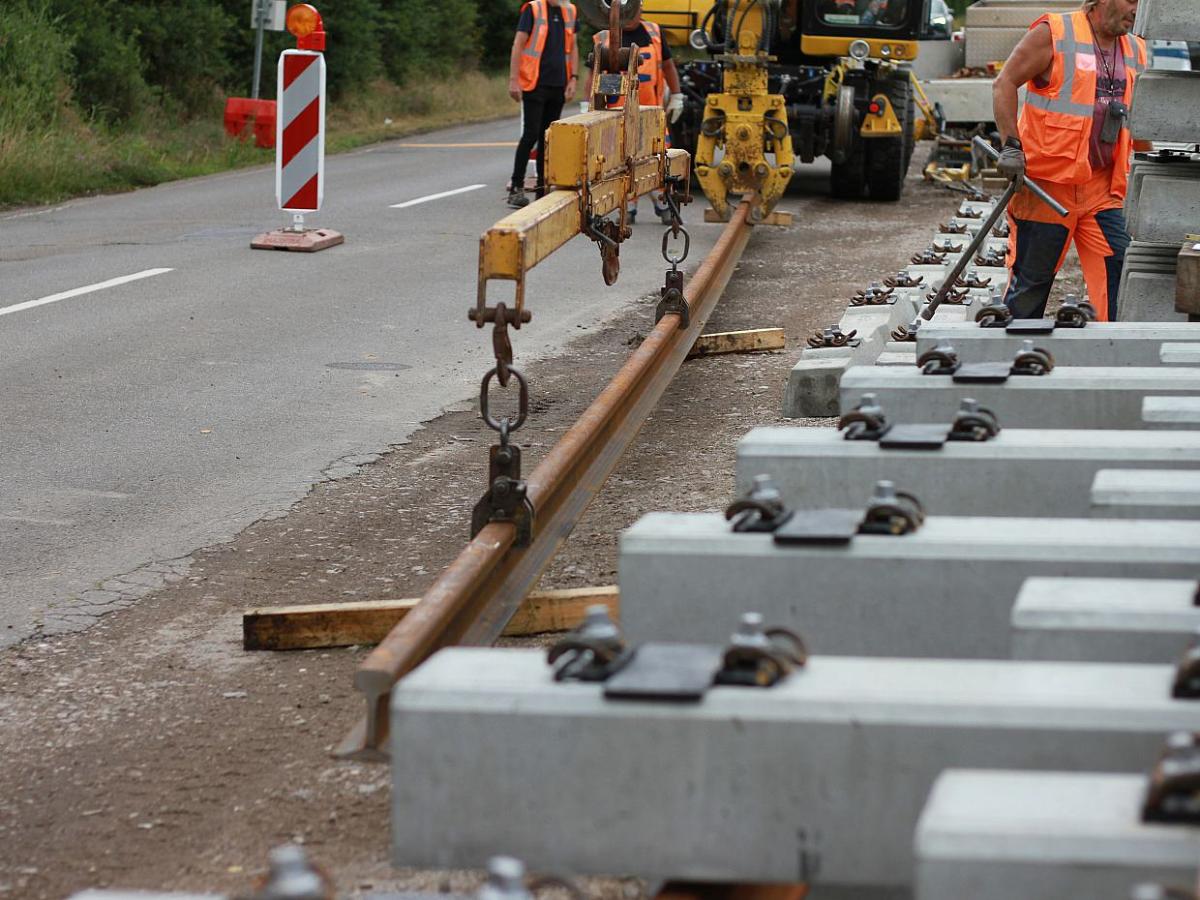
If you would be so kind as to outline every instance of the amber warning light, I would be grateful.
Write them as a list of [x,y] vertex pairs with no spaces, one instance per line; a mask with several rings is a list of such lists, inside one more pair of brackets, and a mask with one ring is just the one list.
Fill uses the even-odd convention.
[[302,50],[325,51],[325,33],[321,16],[315,7],[306,3],[301,3],[293,6],[287,11],[286,24],[287,30],[297,38],[297,47]]

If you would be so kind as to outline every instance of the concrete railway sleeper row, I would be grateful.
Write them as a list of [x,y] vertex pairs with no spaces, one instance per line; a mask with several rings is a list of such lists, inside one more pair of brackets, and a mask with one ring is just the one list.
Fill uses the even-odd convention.
[[[393,863],[453,868],[504,848],[539,869],[713,882],[807,883],[816,898],[1182,897],[1143,884],[1195,884],[1199,858],[1200,650],[1191,641],[1200,622],[1200,464],[1195,463],[1198,324],[1095,323],[1083,303],[1067,302],[1056,320],[1002,322],[986,275],[944,258],[855,294],[842,320],[812,337],[802,359],[831,371],[839,428],[756,428],[738,445],[738,498],[721,515],[650,513],[622,534],[619,626],[601,606],[550,650],[446,648],[402,680],[392,690]],[[953,317],[935,303],[912,331],[897,328],[965,271],[964,302],[978,288],[981,313]],[[990,203],[960,206],[960,217],[992,222]],[[620,823],[582,835],[561,823]],[[788,403],[815,385],[793,377]],[[553,795],[553,814],[525,798]]]

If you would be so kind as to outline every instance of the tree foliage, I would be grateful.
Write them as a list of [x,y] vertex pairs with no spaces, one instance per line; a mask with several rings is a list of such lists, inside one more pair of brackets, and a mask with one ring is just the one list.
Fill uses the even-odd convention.
[[[251,0],[0,0],[0,107],[32,119],[54,116],[68,101],[89,118],[116,123],[138,116],[165,114],[180,118],[213,114],[225,96],[248,96],[252,74],[255,34],[249,26]],[[313,0],[326,23],[329,90],[334,98],[367,89],[380,76],[401,84],[415,76],[444,76],[475,68],[492,69],[506,66],[521,0]],[[265,33],[262,95],[274,95],[275,61],[280,51],[295,44],[288,33]]]

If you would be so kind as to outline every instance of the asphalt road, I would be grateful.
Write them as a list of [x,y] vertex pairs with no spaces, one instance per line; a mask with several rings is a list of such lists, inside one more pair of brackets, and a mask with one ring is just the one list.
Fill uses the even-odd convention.
[[[451,129],[328,159],[325,207],[309,224],[342,230],[347,244],[312,255],[249,250],[251,236],[287,222],[273,202],[273,171],[266,167],[0,216],[0,641],[0,647],[40,634],[81,628],[168,580],[185,576],[190,552],[228,539],[260,518],[280,515],[320,479],[342,476],[405,438],[444,408],[472,397],[490,362],[490,335],[467,322],[466,309],[474,304],[478,235],[507,212],[501,198],[512,160],[510,147],[469,146],[514,140],[515,121]],[[535,319],[514,338],[518,360],[545,356],[617,309],[661,286],[660,228],[643,201],[646,218],[622,253],[622,278],[612,289],[603,286],[595,246],[580,237],[533,272],[526,295]],[[701,223],[701,203],[684,212],[693,236],[691,266],[705,255],[721,229]],[[486,186],[398,208],[400,204],[478,184]]]

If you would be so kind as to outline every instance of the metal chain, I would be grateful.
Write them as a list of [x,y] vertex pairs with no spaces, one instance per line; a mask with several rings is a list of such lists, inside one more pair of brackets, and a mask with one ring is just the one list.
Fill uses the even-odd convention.
[[[665,261],[671,265],[671,271],[677,271],[680,263],[686,260],[690,251],[690,235],[682,223],[681,213],[676,191],[683,179],[676,177],[668,177],[664,184],[664,199],[668,209],[671,221],[670,225],[664,234],[662,244],[662,255]],[[681,252],[673,252],[670,248],[670,243],[672,239],[677,241],[682,237],[683,242]]]

